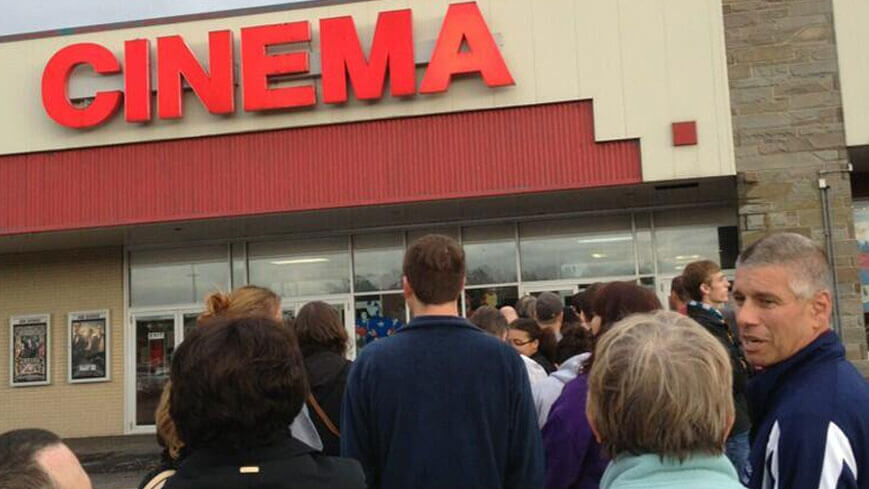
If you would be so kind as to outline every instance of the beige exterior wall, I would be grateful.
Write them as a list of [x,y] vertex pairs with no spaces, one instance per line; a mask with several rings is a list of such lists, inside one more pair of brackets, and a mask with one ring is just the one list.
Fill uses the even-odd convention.
[[[311,51],[319,53],[318,19],[352,14],[364,46],[369,46],[378,12],[409,7],[413,10],[415,42],[419,51],[434,44],[450,0],[378,0],[323,7],[22,41],[0,44],[0,58],[17,73],[0,79],[0,92],[6,96],[0,122],[0,154],[19,153],[311,125],[587,99],[594,99],[597,140],[641,138],[644,181],[650,181],[735,174],[722,16],[720,0],[478,0],[478,5],[500,45],[516,86],[489,90],[477,76],[454,81],[448,93],[400,101],[387,97],[377,103],[359,103],[264,115],[239,112],[228,118],[207,114],[190,91],[185,96],[185,119],[178,121],[156,121],[146,125],[128,124],[120,113],[104,127],[86,131],[69,130],[51,121],[41,106],[40,81],[45,63],[58,49],[77,42],[98,42],[121,56],[124,40],[143,38],[151,39],[153,60],[157,36],[180,34],[203,60],[208,31],[232,29],[237,49],[242,27],[310,19],[313,32]],[[671,139],[671,123],[697,120],[699,145],[675,148]],[[77,74],[75,82],[81,84],[83,74]]]
[[[52,430],[64,437],[115,435],[123,433],[124,342],[123,251],[119,248],[8,255],[0,255],[0,347],[5,352],[0,367],[0,433],[14,428],[37,427]],[[110,382],[74,384],[67,383],[68,351],[67,312],[109,309],[111,323]],[[11,388],[9,384],[9,316],[36,313],[51,313],[50,385]]]
[[869,20],[869,3],[864,0],[833,0],[836,41],[844,116],[845,131],[847,146],[869,145],[869,58],[866,54],[866,47],[869,43],[869,31],[865,28]]

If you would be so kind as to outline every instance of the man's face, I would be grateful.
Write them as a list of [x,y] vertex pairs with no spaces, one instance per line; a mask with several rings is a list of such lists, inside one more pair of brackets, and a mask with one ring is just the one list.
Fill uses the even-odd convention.
[[734,286],[734,301],[736,305],[736,318],[739,328],[743,347],[747,358],[754,366],[766,368],[789,358],[809,344],[829,328],[829,318],[831,310],[831,298],[827,291],[817,292],[813,298],[805,299],[796,296],[789,286],[790,270],[781,264],[737,268]]
[[36,455],[36,461],[40,466],[51,478],[58,489],[92,489],[91,482],[87,474],[82,467],[76,457],[66,445],[61,443],[41,449]]
[[709,282],[701,285],[701,290],[704,294],[705,302],[715,304],[719,304],[727,302],[729,297],[729,288],[730,284],[723,272],[719,271],[711,276],[707,282]]

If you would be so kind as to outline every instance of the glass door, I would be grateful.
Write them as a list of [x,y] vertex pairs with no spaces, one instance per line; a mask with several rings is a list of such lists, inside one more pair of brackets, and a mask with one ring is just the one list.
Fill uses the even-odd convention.
[[341,323],[344,327],[350,340],[348,344],[347,356],[350,360],[355,359],[357,352],[355,341],[352,340],[355,336],[355,329],[353,325],[353,319],[350,306],[350,299],[347,297],[327,297],[323,298],[310,298],[302,300],[290,300],[284,299],[282,302],[282,312],[285,321],[295,320],[299,310],[306,304],[315,301],[322,301],[334,307],[339,316]]
[[134,330],[135,346],[135,387],[133,408],[134,412],[133,420],[134,428],[154,426],[155,421],[155,411],[164,386],[169,379],[172,355],[175,349],[196,325],[196,320],[200,312],[194,309],[168,311],[133,313],[131,321]]
[[132,321],[135,333],[135,413],[134,422],[136,426],[143,426],[154,425],[154,413],[164,386],[169,377],[169,369],[176,342],[175,314],[156,314],[150,315],[145,314],[134,316]]

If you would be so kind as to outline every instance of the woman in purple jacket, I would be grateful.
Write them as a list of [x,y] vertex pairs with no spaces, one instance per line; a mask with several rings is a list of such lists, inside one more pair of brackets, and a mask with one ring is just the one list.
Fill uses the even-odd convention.
[[[546,454],[546,489],[598,489],[600,480],[609,460],[595,439],[585,415],[588,389],[588,375],[594,360],[593,353],[577,377],[566,384],[560,396],[553,406],[543,430],[543,441]],[[631,314],[649,312],[662,308],[653,291],[629,282],[611,282],[599,289],[592,303],[594,315],[590,325],[595,341],[615,323]]]

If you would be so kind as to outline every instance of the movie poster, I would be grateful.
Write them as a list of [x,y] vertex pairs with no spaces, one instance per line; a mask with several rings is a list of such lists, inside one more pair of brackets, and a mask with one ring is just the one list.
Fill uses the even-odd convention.
[[27,386],[46,385],[50,383],[50,366],[49,362],[50,342],[50,328],[49,315],[42,315],[11,317],[10,322],[10,385],[14,387]]
[[93,312],[69,313],[69,362],[68,381],[72,383],[109,381],[109,360],[110,332],[108,311],[95,311]]

